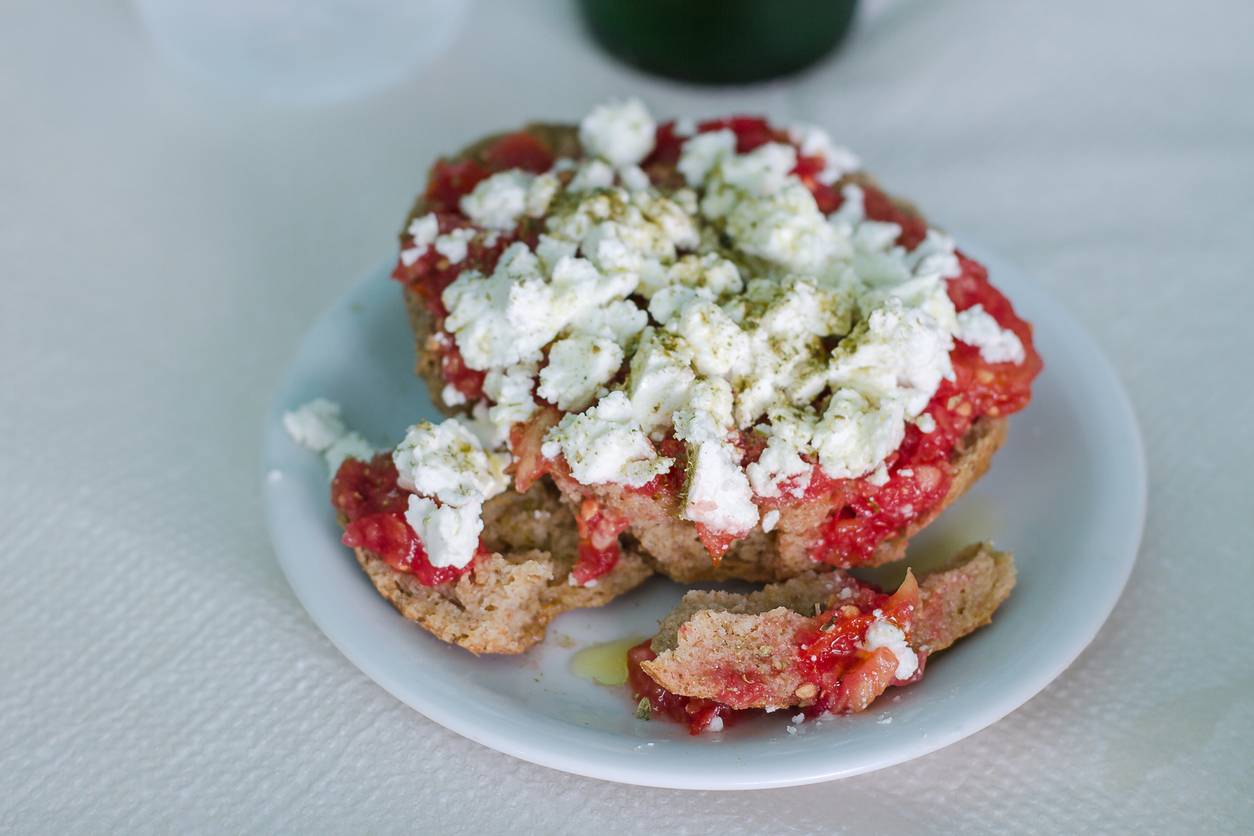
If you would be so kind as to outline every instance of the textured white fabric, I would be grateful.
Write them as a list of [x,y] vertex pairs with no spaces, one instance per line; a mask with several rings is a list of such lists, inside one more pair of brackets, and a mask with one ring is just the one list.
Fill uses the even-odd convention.
[[[1243,831],[1254,825],[1254,686],[1251,468],[1254,142],[1254,5],[1245,2],[921,3],[878,8],[836,58],[794,82],[719,93],[649,80],[604,59],[579,31],[568,3],[481,2],[471,34],[419,80],[334,109],[277,111],[228,100],[184,82],[153,55],[127,4],[17,1],[0,16],[0,578],[0,831],[657,832],[1179,831]],[[657,113],[756,110],[821,123],[939,221],[1015,258],[1070,307],[1109,352],[1129,388],[1144,427],[1152,483],[1145,546],[1127,591],[1102,635],[1066,674],[1022,709],[965,742],[901,767],[824,786],[737,794],[662,792],[575,778],[513,760],[453,735],[399,704],[344,660],[306,617],[281,577],[260,521],[259,422],[280,372],[312,317],[393,246],[393,233],[431,157],[484,132],[538,116],[572,119],[606,96],[639,93]]]

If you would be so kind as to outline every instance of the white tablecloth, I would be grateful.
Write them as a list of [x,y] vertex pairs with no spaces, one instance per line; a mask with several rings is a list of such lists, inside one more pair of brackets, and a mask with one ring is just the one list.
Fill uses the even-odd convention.
[[[153,53],[128,4],[17,1],[0,11],[0,563],[0,831],[201,831],[656,832],[1246,830],[1254,826],[1254,661],[1251,400],[1254,288],[1254,5],[1245,2],[935,3],[879,7],[837,57],[796,81],[720,93],[659,82],[609,61],[583,36],[566,3],[483,2],[458,46],[420,77],[366,98],[322,109],[279,109],[241,102],[186,82]],[[397,702],[343,659],[307,618],[281,576],[262,525],[258,463],[261,414],[296,341],[321,309],[391,250],[394,230],[433,155],[482,133],[534,117],[575,118],[599,99],[638,92],[658,113],[751,110],[824,123],[891,186],[915,198],[935,219],[1019,260],[1093,332],[1117,365],[1143,422],[1152,482],[1145,545],[1123,600],[1095,644],[1049,689],[996,725],[948,749],[897,768],[824,786],[732,794],[656,791],[576,778],[514,760],[452,735]]]

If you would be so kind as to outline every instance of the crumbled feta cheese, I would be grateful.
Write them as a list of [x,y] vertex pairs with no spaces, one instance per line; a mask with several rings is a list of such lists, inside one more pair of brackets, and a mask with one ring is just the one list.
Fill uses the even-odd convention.
[[987,312],[981,304],[977,304],[957,314],[957,330],[955,335],[958,340],[978,348],[983,359],[990,363],[1023,363],[1025,358],[1025,350],[1021,341],[1014,332],[1004,328]]
[[441,392],[441,399],[446,406],[453,407],[462,405],[466,403],[467,399],[464,393],[452,384],[445,384]]
[[736,143],[736,135],[728,129],[697,134],[683,144],[677,168],[690,186],[701,186],[710,173],[726,158],[735,153]]
[[459,506],[437,503],[427,497],[410,494],[404,517],[421,541],[431,564],[436,567],[465,567],[474,557],[483,527],[481,503],[472,501]]
[[702,524],[712,531],[743,535],[757,524],[759,516],[748,479],[737,461],[738,453],[726,442],[710,440],[690,447],[688,479],[685,486],[683,518]]
[[330,473],[334,476],[345,460],[350,458],[366,462],[370,461],[376,453],[375,447],[357,432],[348,432],[337,440],[324,451],[324,458],[328,465]]
[[584,484],[609,482],[640,487],[658,475],[667,472],[674,463],[672,459],[659,456],[635,419],[632,405],[623,391],[615,391],[602,398],[596,405],[581,413],[569,413],[546,434],[541,453],[548,458],[564,457],[575,479]]
[[863,644],[864,649],[872,651],[884,646],[890,648],[899,662],[894,676],[899,680],[905,680],[914,675],[918,668],[918,658],[906,639],[904,632],[895,624],[883,618],[877,618],[868,629]]
[[426,253],[431,244],[436,240],[438,233],[438,221],[434,213],[429,213],[413,220],[407,228],[407,234],[413,239],[410,247],[402,249],[400,259],[405,266],[411,266]]
[[522,243],[514,243],[504,252],[490,278],[474,270],[464,271],[443,293],[442,299],[449,312],[444,327],[454,334],[462,357],[470,368],[483,370],[539,361],[542,349],[571,323],[576,323],[600,307],[626,296],[635,286],[631,276],[603,276],[588,260],[562,256],[546,277],[543,263]]
[[584,161],[577,169],[567,188],[571,193],[607,189],[614,185],[615,171],[608,163],[598,159]]
[[506,455],[503,449],[507,447],[509,432],[512,425],[498,425],[490,419],[491,405],[485,397],[472,405],[470,416],[462,416],[458,419],[478,438],[485,450],[501,451],[499,455]]
[[904,437],[904,422],[902,400],[888,398],[875,405],[860,393],[850,388],[841,388],[834,393],[821,420],[815,429],[814,442],[823,471],[831,478],[855,478],[871,472],[885,457],[897,449]]
[[811,444],[817,419],[812,410],[780,406],[770,412],[770,422],[759,429],[767,436],[767,444],[757,461],[745,468],[756,495],[772,498],[781,496],[785,492],[794,497],[802,496],[809,484],[814,465],[802,457],[812,452]]
[[[752,344],[753,369],[751,374],[737,380],[736,416],[741,428],[750,426],[772,406],[812,402],[827,385],[828,373],[823,338],[846,333],[851,321],[851,304],[841,292],[800,281],[791,281],[781,284],[753,280],[746,292],[747,303],[762,310],[750,314],[747,328]],[[760,283],[769,287],[759,292]]]
[[534,177],[531,181],[527,191],[525,206],[526,213],[529,217],[538,218],[543,216],[561,188],[561,181],[555,174],[545,173]]
[[689,391],[688,402],[674,413],[673,420],[676,438],[695,444],[711,441],[721,442],[726,439],[733,426],[732,408],[733,396],[730,385],[722,378],[703,378],[695,382]]
[[478,183],[471,193],[462,197],[459,204],[462,212],[476,225],[492,229],[505,230],[512,229],[527,209],[528,192],[534,176],[514,168],[494,174]]
[[854,229],[865,220],[865,194],[863,189],[855,183],[850,183],[842,187],[841,192],[842,202],[838,209],[827,217],[829,221],[842,235],[852,237]]
[[779,192],[787,182],[790,172],[796,167],[796,152],[792,146],[780,143],[767,143],[748,153],[726,156],[722,163],[721,174],[724,182],[755,197],[767,196]]
[[535,368],[527,363],[500,369],[491,369],[485,377],[483,391],[494,403],[487,412],[487,418],[504,437],[508,437],[509,430],[513,425],[527,420],[535,412],[535,402],[532,394],[535,384]]
[[791,717],[791,724],[798,725],[805,721],[805,715],[803,711]]
[[[859,162],[816,127],[796,126],[788,143],[769,142],[741,155],[729,129],[694,135],[683,142],[677,166],[688,186],[668,193],[653,187],[639,164],[654,147],[654,123],[639,101],[597,107],[580,125],[583,161],[559,160],[546,175],[502,171],[477,185],[461,208],[481,229],[510,230],[524,214],[546,218],[534,252],[521,242],[508,247],[490,277],[468,269],[445,290],[446,325],[468,367],[485,372],[486,404],[475,405],[473,426],[494,444],[534,412],[537,395],[568,413],[544,440],[545,455],[565,455],[577,481],[641,484],[670,465],[650,445],[672,431],[691,447],[684,515],[721,530],[748,529],[759,518],[753,497],[802,496],[816,464],[834,478],[868,476],[875,485],[889,478],[884,460],[902,441],[907,420],[927,431],[935,425],[922,411],[943,379],[954,375],[948,356],[958,332],[982,341],[986,358],[1012,349],[992,343],[979,309],[959,320],[945,287],[960,265],[951,238],[933,230],[910,252],[898,244],[900,226],[866,219],[864,190],[847,183],[839,210],[826,218],[794,170],[799,156],[825,160],[819,181],[832,184]],[[465,258],[468,230],[439,235],[433,216],[414,232],[452,262]],[[762,432],[767,443],[758,460],[744,468],[726,438],[736,429]],[[677,135],[695,134],[695,124],[676,124]],[[575,171],[564,191],[557,173]],[[626,382],[614,383],[625,361]]]
[[724,728],[724,719],[720,716],[716,716],[712,718],[707,726],[708,731],[713,732],[721,732]]
[[745,287],[739,269],[734,262],[716,253],[683,255],[667,268],[665,272],[651,277],[643,277],[638,292],[649,298],[659,291],[678,286],[699,290],[705,298],[716,299],[726,295],[738,293]]
[[790,271],[811,275],[824,272],[832,263],[848,256],[849,244],[836,231],[819,210],[809,190],[794,177],[783,188],[768,196],[755,199],[744,199],[725,187],[712,189],[701,202],[702,212],[713,219],[724,219],[726,234],[742,252],[765,259]]
[[674,413],[675,436],[689,443],[689,465],[684,497],[683,518],[706,525],[712,531],[744,535],[758,522],[758,513],[749,481],[739,463],[740,453],[725,440],[732,427],[732,394],[730,386],[725,380],[716,377],[698,380],[692,388],[688,404]]
[[565,240],[541,233],[534,252],[541,262],[545,270],[550,273],[559,261],[565,258],[574,258],[577,254],[579,243]]
[[857,170],[860,166],[860,161],[849,149],[836,145],[826,131],[813,125],[797,124],[789,128],[790,139],[798,145],[801,155],[808,157],[822,157],[825,164],[823,170],[815,177],[821,184],[830,185],[846,174]]
[[340,404],[318,397],[293,411],[285,412],[282,419],[286,431],[295,442],[315,452],[322,453],[332,478],[346,459],[351,458],[367,461],[374,457],[376,450],[366,439],[356,432],[348,431],[342,418]]
[[742,375],[748,372],[752,366],[751,342],[749,336],[718,306],[710,301],[697,298],[685,303],[677,314],[666,323],[667,330],[680,336],[692,350],[693,363],[699,373],[712,376]]
[[397,482],[404,489],[439,500],[443,504],[457,506],[482,502],[504,491],[509,483],[504,471],[507,463],[503,457],[484,450],[478,438],[457,420],[450,418],[437,425],[429,422],[421,422],[410,427],[401,443],[394,450],[393,459],[398,475]]
[[407,229],[408,234],[414,241],[415,245],[421,247],[430,245],[438,235],[438,220],[435,214],[430,212],[411,221]]
[[632,192],[642,191],[648,189],[651,184],[649,177],[639,166],[634,165],[630,165],[619,168],[618,175],[620,180],[625,188]]
[[623,361],[623,351],[615,341],[605,338],[578,334],[558,341],[550,347],[547,364],[540,372],[540,385],[536,393],[563,411],[580,411],[591,404],[598,389],[613,378]]
[[447,259],[450,264],[458,264],[467,257],[469,242],[476,236],[476,230],[469,228],[459,228],[437,237],[434,242],[434,247],[436,251]]
[[834,388],[847,387],[855,389],[873,401],[901,401],[904,417],[913,418],[923,411],[944,377],[952,374],[949,352],[952,348],[952,339],[948,331],[938,327],[931,317],[916,309],[905,307],[899,299],[891,297],[881,307],[873,310],[861,326],[834,350],[829,367],[829,380]]
[[686,346],[674,335],[648,327],[642,336],[636,352],[631,359],[626,389],[637,424],[647,432],[671,424],[673,413],[687,403],[696,377],[691,368],[692,356]]
[[342,410],[339,404],[323,398],[316,398],[292,411],[285,412],[282,419],[284,427],[293,441],[315,452],[321,453],[327,450],[347,432],[341,414]]
[[577,321],[570,324],[568,329],[575,333],[602,337],[612,340],[625,349],[646,326],[648,321],[648,315],[631,300],[617,300],[592,309]]
[[615,166],[624,166],[639,163],[652,151],[655,141],[656,125],[644,105],[637,99],[632,98],[624,101],[605,104],[595,108],[580,122],[579,133],[580,142],[588,153],[605,159]]
[[928,434],[932,432],[936,429],[936,422],[932,415],[924,412],[915,419],[915,424],[923,434]]
[[778,509],[770,509],[762,516],[761,523],[762,529],[764,533],[769,533],[774,530],[780,518],[781,514]]

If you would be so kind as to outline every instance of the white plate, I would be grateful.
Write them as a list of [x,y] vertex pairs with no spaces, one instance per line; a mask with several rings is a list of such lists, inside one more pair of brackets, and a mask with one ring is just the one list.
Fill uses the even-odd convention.
[[988,538],[1016,553],[1020,582],[993,624],[931,661],[923,682],[892,691],[865,714],[805,724],[789,735],[787,711],[757,718],[720,733],[693,738],[677,723],[635,720],[626,689],[599,686],[570,673],[570,659],[580,647],[634,635],[646,637],[682,594],[682,587],[658,578],[603,609],[568,612],[551,625],[546,642],[520,657],[479,657],[440,642],[398,615],[375,591],[339,539],[322,461],[289,441],[280,426],[280,413],[318,395],[342,402],[349,425],[379,443],[395,442],[410,423],[437,414],[413,371],[413,347],[398,287],[381,267],[349,291],[308,333],[275,398],[264,435],[268,523],[279,560],[296,594],[320,628],[351,661],[393,695],[445,727],[496,750],[549,767],[608,780],[670,788],[737,789],[805,784],[861,773],[919,757],[972,734],[1019,707],[1061,673],[1093,638],[1113,607],[1135,562],[1146,502],[1145,466],[1138,427],[1121,385],[1095,343],[1058,304],[1013,266],[977,250],[996,283],[1034,325],[1037,345],[1046,363],[1029,408],[1011,420],[1010,438],[987,476],[911,547],[911,562],[968,541]]

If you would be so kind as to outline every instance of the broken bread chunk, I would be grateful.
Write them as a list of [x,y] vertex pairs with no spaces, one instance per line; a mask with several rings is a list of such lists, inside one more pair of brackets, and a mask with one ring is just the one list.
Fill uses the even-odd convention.
[[380,594],[404,616],[443,641],[463,647],[473,653],[519,654],[543,640],[548,623],[562,612],[576,608],[601,606],[642,583],[652,572],[632,548],[623,548],[615,566],[589,586],[574,585],[569,579],[580,549],[572,514],[551,486],[538,484],[525,494],[508,491],[488,501],[484,507],[483,549],[468,571],[447,582],[427,586],[413,574],[396,568],[376,554],[359,547],[354,549],[359,563]]
[[[1015,583],[1013,556],[982,543],[967,547],[943,567],[917,580],[910,571],[897,591],[888,596],[842,572],[811,573],[747,594],[711,591],[690,591],[664,620],[648,648],[640,648],[632,661],[669,697],[699,701],[705,710],[712,704],[731,710],[803,707],[810,713],[863,711],[891,685],[905,685],[920,679],[927,658],[988,623]],[[728,712],[716,710],[711,720]]]

